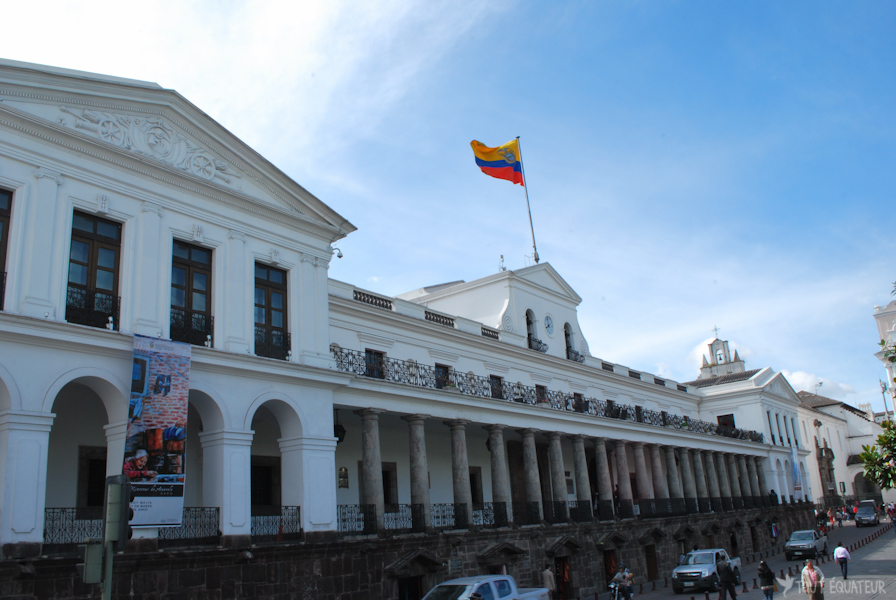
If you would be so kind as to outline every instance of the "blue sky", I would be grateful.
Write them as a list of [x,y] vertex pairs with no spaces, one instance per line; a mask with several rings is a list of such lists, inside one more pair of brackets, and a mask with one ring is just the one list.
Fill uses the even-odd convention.
[[887,303],[896,273],[889,215],[896,186],[896,4],[888,2],[430,2],[160,2],[137,9],[118,2],[46,3],[4,8],[5,21],[31,25],[6,28],[0,40],[1,57],[152,81],[181,93],[360,228],[339,244],[346,257],[332,262],[331,276],[389,296],[439,282],[483,277],[497,271],[501,254],[510,269],[530,265],[531,243],[523,189],[479,173],[468,141],[498,145],[520,135],[539,251],[584,298],[578,316],[594,356],[681,381],[694,379],[715,325],[753,368],[767,366],[786,373],[797,391],[824,382],[820,393],[882,409],[873,306]]

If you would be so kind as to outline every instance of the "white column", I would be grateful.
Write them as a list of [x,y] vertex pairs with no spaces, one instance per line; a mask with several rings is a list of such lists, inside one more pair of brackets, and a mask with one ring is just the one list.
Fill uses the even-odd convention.
[[[232,229],[228,235],[228,242],[226,248],[226,274],[220,287],[225,293],[221,296],[227,301],[215,301],[216,314],[220,314],[222,318],[216,318],[216,327],[215,336],[223,336],[223,348],[229,351],[245,355],[252,346],[249,342],[250,338],[247,327],[253,320],[252,305],[246,303],[254,292],[254,276],[250,278],[252,272],[249,259],[246,254],[245,235],[241,232]],[[216,340],[215,347],[222,347]]]
[[[130,313],[133,331],[138,334],[156,337],[161,333],[169,331],[170,319],[164,316],[169,315],[170,301],[170,290],[159,283],[168,281],[170,276],[172,251],[171,242],[164,243],[162,239],[161,206],[148,202],[144,202],[136,226],[137,231],[135,248],[136,256],[133,263],[136,267],[134,275],[135,284],[132,289],[140,291],[133,294]],[[119,324],[122,330],[130,329]],[[122,313],[126,313],[123,305]]]
[[325,368],[333,368],[333,359],[329,351],[329,310],[327,270],[328,261],[304,253],[301,258],[299,272],[301,279],[299,287],[301,293],[296,314],[300,319],[291,318],[290,327],[293,332],[293,358],[304,364]]
[[302,525],[304,532],[336,530],[336,481],[334,476],[336,472],[335,453],[337,443],[334,437],[315,437],[306,435],[297,437],[278,439],[281,455],[281,502],[283,506],[300,506]]
[[125,446],[127,430],[127,420],[111,424],[104,426],[107,444],[107,457],[106,476],[120,475],[122,472],[122,467],[124,462]]
[[0,481],[3,485],[0,495],[0,542],[4,547],[9,544],[37,545],[27,554],[36,554],[43,539],[49,437],[55,414],[20,411],[8,411],[0,414]]
[[21,283],[19,296],[21,300],[19,311],[23,314],[39,318],[64,319],[64,302],[57,313],[57,302],[65,294],[58,294],[59,288],[67,278],[60,282],[54,269],[59,263],[55,258],[62,255],[62,240],[66,239],[64,225],[71,217],[62,210],[58,197],[58,189],[64,182],[61,174],[42,167],[34,172],[36,183],[29,202],[18,202],[18,211],[27,206],[25,232],[45,231],[51,234],[40,238],[32,236],[23,241],[20,278]]
[[200,439],[203,449],[203,503],[207,506],[217,506],[220,510],[220,526],[223,535],[251,535],[251,446],[254,432],[242,430],[218,430],[200,433]]

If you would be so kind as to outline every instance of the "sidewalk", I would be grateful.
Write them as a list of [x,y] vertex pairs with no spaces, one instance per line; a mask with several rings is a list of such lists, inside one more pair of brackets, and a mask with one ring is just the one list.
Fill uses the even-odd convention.
[[[875,527],[856,528],[853,522],[844,523],[843,528],[836,528],[828,533],[828,549],[831,554],[839,541],[849,549],[852,559],[849,565],[849,578],[845,582],[842,578],[840,568],[830,557],[820,560],[819,566],[826,578],[825,600],[889,598],[896,600],[896,535],[890,522],[886,521]],[[780,584],[774,599],[788,598],[805,600],[806,596],[799,592],[799,579],[804,560],[786,561],[782,550],[785,540],[779,539],[777,545],[763,550],[762,556],[780,579],[783,570],[784,579],[790,576],[794,584],[786,592]],[[635,600],[655,600],[666,599],[689,600],[718,600],[718,592],[674,594],[671,587],[663,588],[663,581],[658,581],[657,590],[651,591],[653,583],[643,583],[643,593],[637,593],[640,586],[636,582],[635,591]],[[758,584],[757,571],[759,558],[758,553],[753,556],[743,556],[742,578],[749,592],[743,595],[743,584],[737,586],[738,596],[755,600],[762,600],[763,594],[759,588],[753,589],[754,578]],[[765,558],[766,551],[770,551],[770,556]]]

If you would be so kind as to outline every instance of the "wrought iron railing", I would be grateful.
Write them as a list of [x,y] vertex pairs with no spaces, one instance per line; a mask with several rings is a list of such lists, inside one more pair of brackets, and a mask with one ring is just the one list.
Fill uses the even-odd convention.
[[455,328],[455,321],[453,318],[437,313],[429,311],[425,311],[425,320],[447,327],[451,328]]
[[118,331],[119,329],[120,297],[99,291],[71,286],[67,287],[66,306],[66,322],[73,323],[99,328],[109,328]]
[[527,339],[529,349],[535,350],[542,353],[546,353],[550,347],[546,343],[534,337],[530,336]]
[[508,523],[507,504],[503,502],[487,502],[479,506],[474,504],[472,524],[484,527],[506,527]]
[[571,348],[567,348],[566,351],[567,359],[580,363],[584,363],[585,359],[585,356],[579,352]]
[[433,529],[462,529],[467,527],[470,523],[468,516],[468,508],[466,504],[460,503],[455,504],[451,503],[437,503],[431,505],[431,525]]
[[205,313],[186,310],[172,307],[170,318],[170,339],[199,346],[206,345],[210,347],[213,334],[214,322],[214,317]]
[[614,504],[612,500],[598,500],[596,503],[596,516],[601,521],[612,520],[614,517]]
[[271,329],[261,326],[255,326],[255,354],[258,356],[283,360],[288,358],[291,348],[291,341],[290,334],[281,330]]
[[709,497],[697,497],[698,507],[698,511],[701,513],[709,513],[712,509],[710,499]]
[[589,522],[594,520],[594,517],[592,505],[590,501],[569,501],[567,503],[570,522]]
[[103,507],[81,507],[79,508],[46,508],[44,520],[44,552],[53,553],[61,546],[71,546],[84,543],[86,537],[103,538]]
[[512,502],[512,522],[516,525],[533,525],[540,524],[542,519],[539,501],[533,502]]
[[393,308],[391,300],[377,296],[364,292],[358,290],[354,290],[353,296],[353,300],[361,302],[380,308],[391,311]]
[[159,547],[211,545],[217,545],[221,536],[220,527],[220,512],[218,507],[184,507],[183,512],[182,524],[178,527],[159,527],[158,542]]
[[375,505],[337,505],[337,532],[344,535],[351,534],[369,535],[377,533],[376,513],[376,509]]
[[425,518],[424,505],[420,504],[400,504],[387,506],[384,513],[384,527],[386,530],[399,531],[408,531],[416,533],[425,531]]
[[[451,368],[446,371],[411,360],[400,360],[378,355],[375,369],[371,369],[371,358],[366,352],[343,348],[333,343],[331,350],[338,370],[392,382],[434,389],[452,388],[463,394],[485,398],[492,398],[535,406],[540,398],[535,387],[468,373],[460,373]],[[763,433],[726,427],[713,423],[675,414],[590,398],[555,390],[546,390],[543,396],[552,409],[579,413],[598,417],[637,422],[657,427],[662,427],[710,435],[729,437],[763,443]]]
[[551,523],[559,524],[560,523],[566,523],[569,521],[569,517],[567,507],[567,502],[561,501],[549,501],[545,503],[545,520]]
[[302,533],[300,507],[296,506],[253,506],[251,518],[251,534],[253,542],[302,540]]

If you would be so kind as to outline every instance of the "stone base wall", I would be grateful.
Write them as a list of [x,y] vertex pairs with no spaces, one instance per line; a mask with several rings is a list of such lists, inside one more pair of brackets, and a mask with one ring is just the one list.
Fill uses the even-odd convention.
[[[399,585],[419,586],[424,592],[440,581],[457,577],[499,572],[503,565],[522,587],[541,587],[541,573],[545,565],[567,564],[569,575],[569,598],[591,599],[606,591],[605,556],[612,553],[635,573],[637,583],[649,584],[646,546],[653,546],[660,585],[676,565],[682,548],[712,544],[730,550],[733,533],[741,558],[772,546],[768,523],[776,518],[780,533],[779,544],[794,530],[813,527],[812,505],[661,519],[450,532],[386,537],[355,538],[285,544],[134,552],[116,555],[113,598],[136,600],[217,600],[236,599],[379,600],[399,597]],[[83,584],[75,573],[76,558],[43,558],[0,561],[0,599],[33,600],[100,599],[100,586]]]

